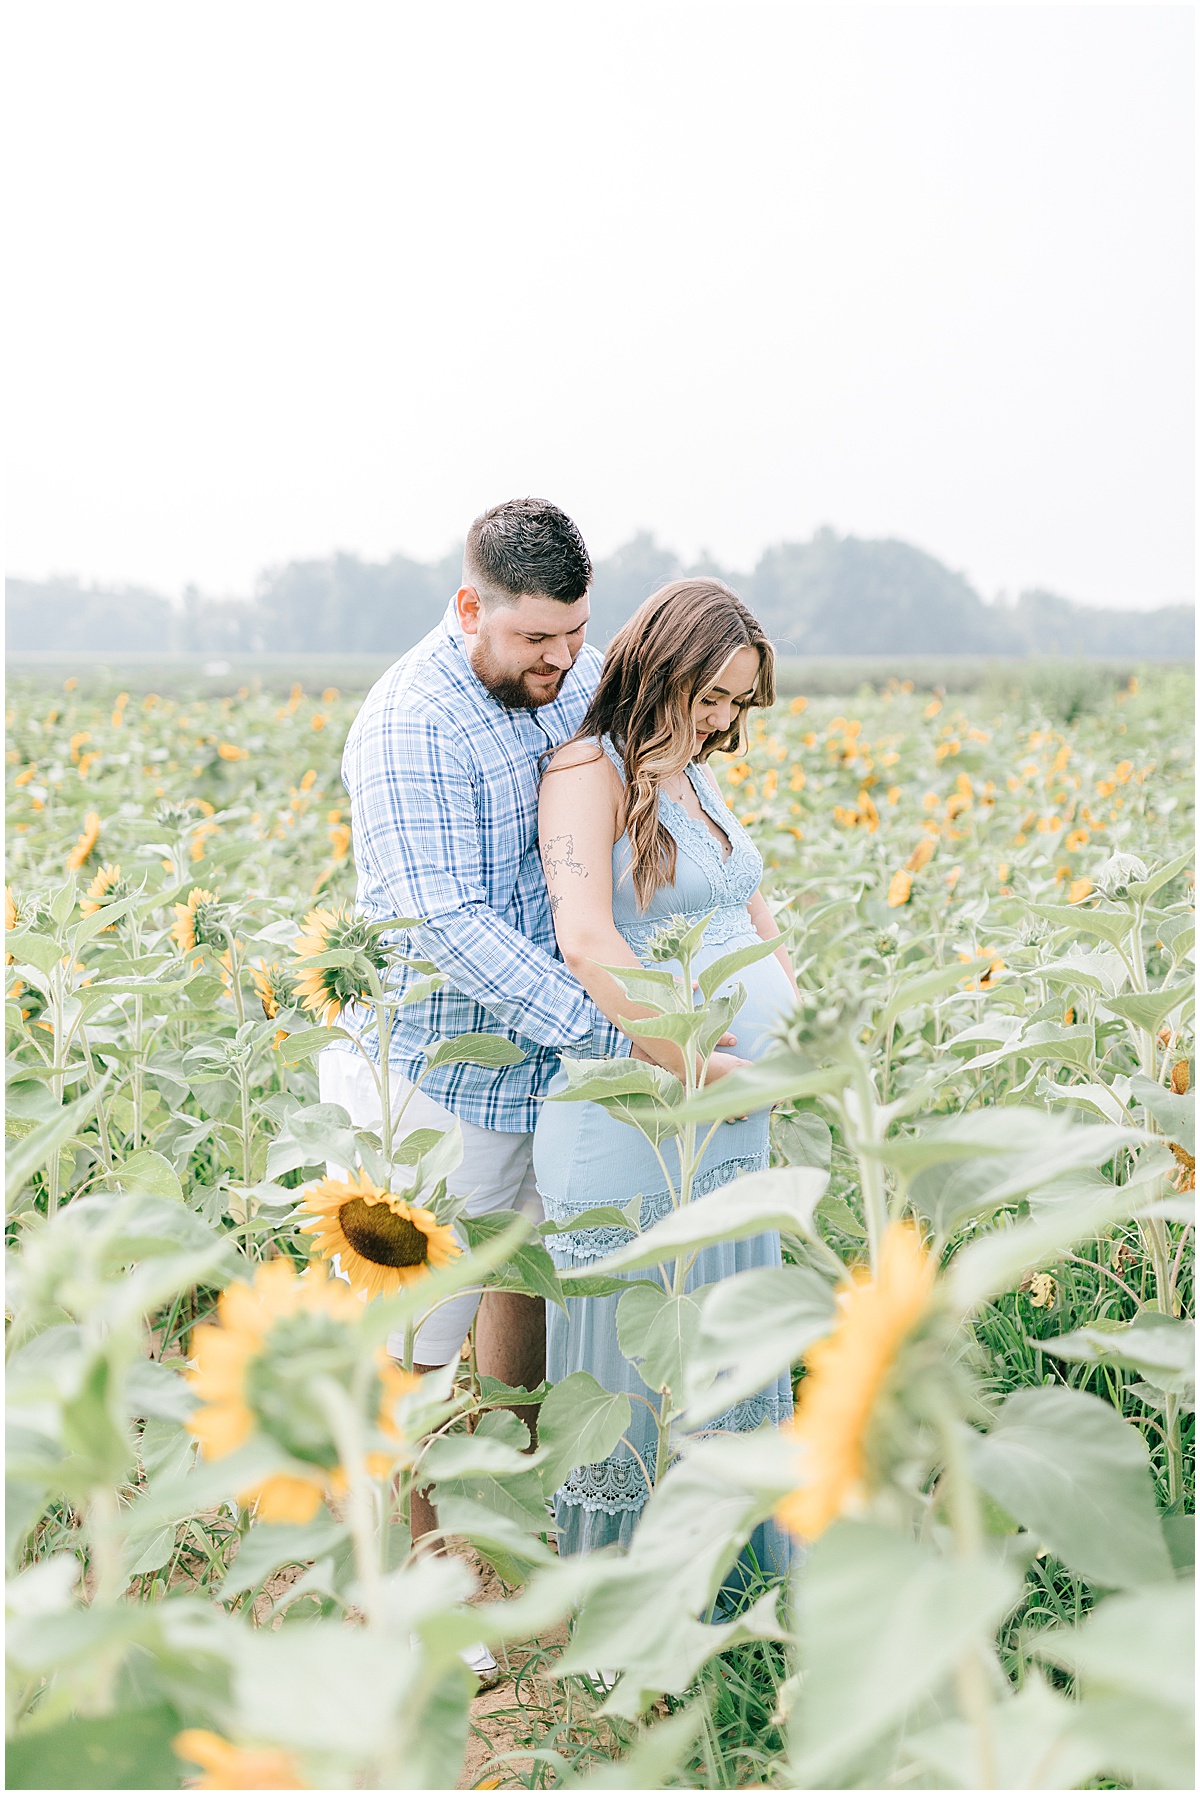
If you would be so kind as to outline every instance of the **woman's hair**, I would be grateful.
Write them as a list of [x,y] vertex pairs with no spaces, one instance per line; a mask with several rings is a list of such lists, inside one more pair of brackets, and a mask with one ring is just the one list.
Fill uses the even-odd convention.
[[597,689],[575,739],[609,737],[624,759],[626,786],[625,821],[631,848],[632,879],[639,909],[645,910],[653,893],[675,880],[676,844],[658,818],[658,794],[661,781],[682,772],[694,757],[704,761],[714,752],[738,751],[743,745],[743,711],[736,708],[729,731],[709,738],[695,757],[693,706],[715,683],[733,654],[749,646],[759,653],[759,670],[754,692],[745,709],[774,703],[774,652],[761,626],[735,593],[723,583],[706,577],[673,581],[648,598],[609,644]]

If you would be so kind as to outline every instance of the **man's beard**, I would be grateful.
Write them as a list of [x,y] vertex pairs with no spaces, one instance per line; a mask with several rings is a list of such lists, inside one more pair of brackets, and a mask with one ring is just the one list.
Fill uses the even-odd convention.
[[503,707],[514,710],[533,710],[553,702],[559,695],[566,673],[565,669],[553,686],[546,686],[536,693],[527,686],[525,676],[505,673],[494,660],[489,645],[481,636],[477,638],[475,653],[471,658],[472,670],[494,699]]

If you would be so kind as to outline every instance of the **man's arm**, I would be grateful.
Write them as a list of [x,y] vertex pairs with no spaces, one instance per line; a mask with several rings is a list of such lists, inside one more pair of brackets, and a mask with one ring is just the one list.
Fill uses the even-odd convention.
[[482,847],[470,773],[433,721],[410,713],[381,711],[366,720],[348,770],[356,860],[370,883],[384,889],[395,913],[425,919],[411,934],[414,944],[456,988],[493,1013],[501,1024],[552,1049],[577,1045],[589,1037],[600,1020],[594,1005],[562,963],[511,927],[489,905],[482,874]]

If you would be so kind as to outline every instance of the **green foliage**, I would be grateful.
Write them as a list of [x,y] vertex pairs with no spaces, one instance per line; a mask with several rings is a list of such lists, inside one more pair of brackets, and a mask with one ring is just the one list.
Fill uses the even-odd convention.
[[[777,712],[720,774],[788,900],[803,1001],[763,1061],[710,1087],[633,1061],[573,1063],[563,1101],[594,1100],[677,1155],[672,1211],[644,1230],[638,1204],[594,1216],[627,1240],[584,1274],[562,1274],[522,1217],[461,1218],[447,1187],[461,1152],[456,1130],[354,1129],[344,1110],[319,1103],[312,1055],[355,1020],[320,1027],[294,1000],[292,947],[308,908],[351,895],[336,750],[348,709],[337,696],[142,707],[17,698],[11,722],[13,926],[8,930],[10,1331],[8,1369],[10,1785],[172,1788],[194,1772],[172,1743],[197,1727],[310,1786],[450,1786],[459,1778],[472,1688],[459,1649],[569,1633],[564,1650],[541,1648],[533,1782],[590,1775],[594,1786],[1002,1787],[1181,1784],[1189,1708],[1182,1571],[1192,1561],[1191,1164],[1195,1144],[1185,729],[1167,682],[1074,714],[1037,689],[983,726],[894,685],[855,717]],[[508,1391],[454,1364],[382,1399],[379,1349],[412,1334],[425,1308],[474,1283],[560,1302],[619,1291],[618,1336],[658,1422],[653,1491],[629,1550],[558,1562],[546,1502],[567,1472],[614,1451],[630,1427],[631,1402],[580,1373],[549,1390]],[[411,1195],[461,1231],[471,1254],[310,1334],[284,1365],[269,1327],[246,1382],[250,1430],[225,1456],[196,1457],[197,1388],[182,1374],[227,1287],[248,1302],[263,1265],[309,1263],[304,1192],[329,1162]],[[853,1436],[708,1433],[722,1411],[790,1369],[797,1374],[801,1424],[862,1297],[882,1287],[892,1224],[907,1217],[934,1258],[929,1302],[840,1388]],[[693,973],[704,921],[691,919],[628,984],[660,1035],[711,1046],[733,1009],[725,987],[764,946]],[[788,1592],[757,1576],[736,1612],[722,1594],[757,1525],[830,1476],[830,1508]],[[774,1166],[695,1200],[692,1185],[710,1128],[774,1104]],[[517,1594],[481,1607],[462,1559],[410,1554],[408,1505],[429,1486],[445,1530],[468,1540]],[[782,1233],[785,1264],[696,1291],[684,1287],[696,1252],[769,1229]],[[271,1518],[261,1490],[316,1464],[337,1469],[305,1519]],[[512,1044],[474,1035],[434,1046],[428,1062],[509,1063]],[[213,892],[210,942],[182,949],[172,931],[193,888]],[[99,863],[119,863],[134,892],[83,912]],[[385,1035],[395,1011],[372,964],[374,1023]],[[506,1406],[540,1407],[538,1443]]]

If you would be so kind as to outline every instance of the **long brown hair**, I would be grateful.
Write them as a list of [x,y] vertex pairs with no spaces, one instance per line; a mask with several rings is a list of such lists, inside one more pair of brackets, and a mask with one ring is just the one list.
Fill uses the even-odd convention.
[[[774,703],[774,650],[758,621],[727,584],[707,577],[673,581],[649,597],[609,644],[596,691],[575,739],[608,736],[624,759],[626,784],[625,822],[631,848],[631,870],[638,907],[644,912],[654,892],[675,880],[677,846],[657,815],[661,781],[684,771],[691,759],[705,760],[714,752],[735,752],[743,747],[744,709]],[[759,671],[754,693],[743,710],[736,710],[729,731],[709,738],[696,756],[693,707],[735,653],[748,646],[759,652]]]

